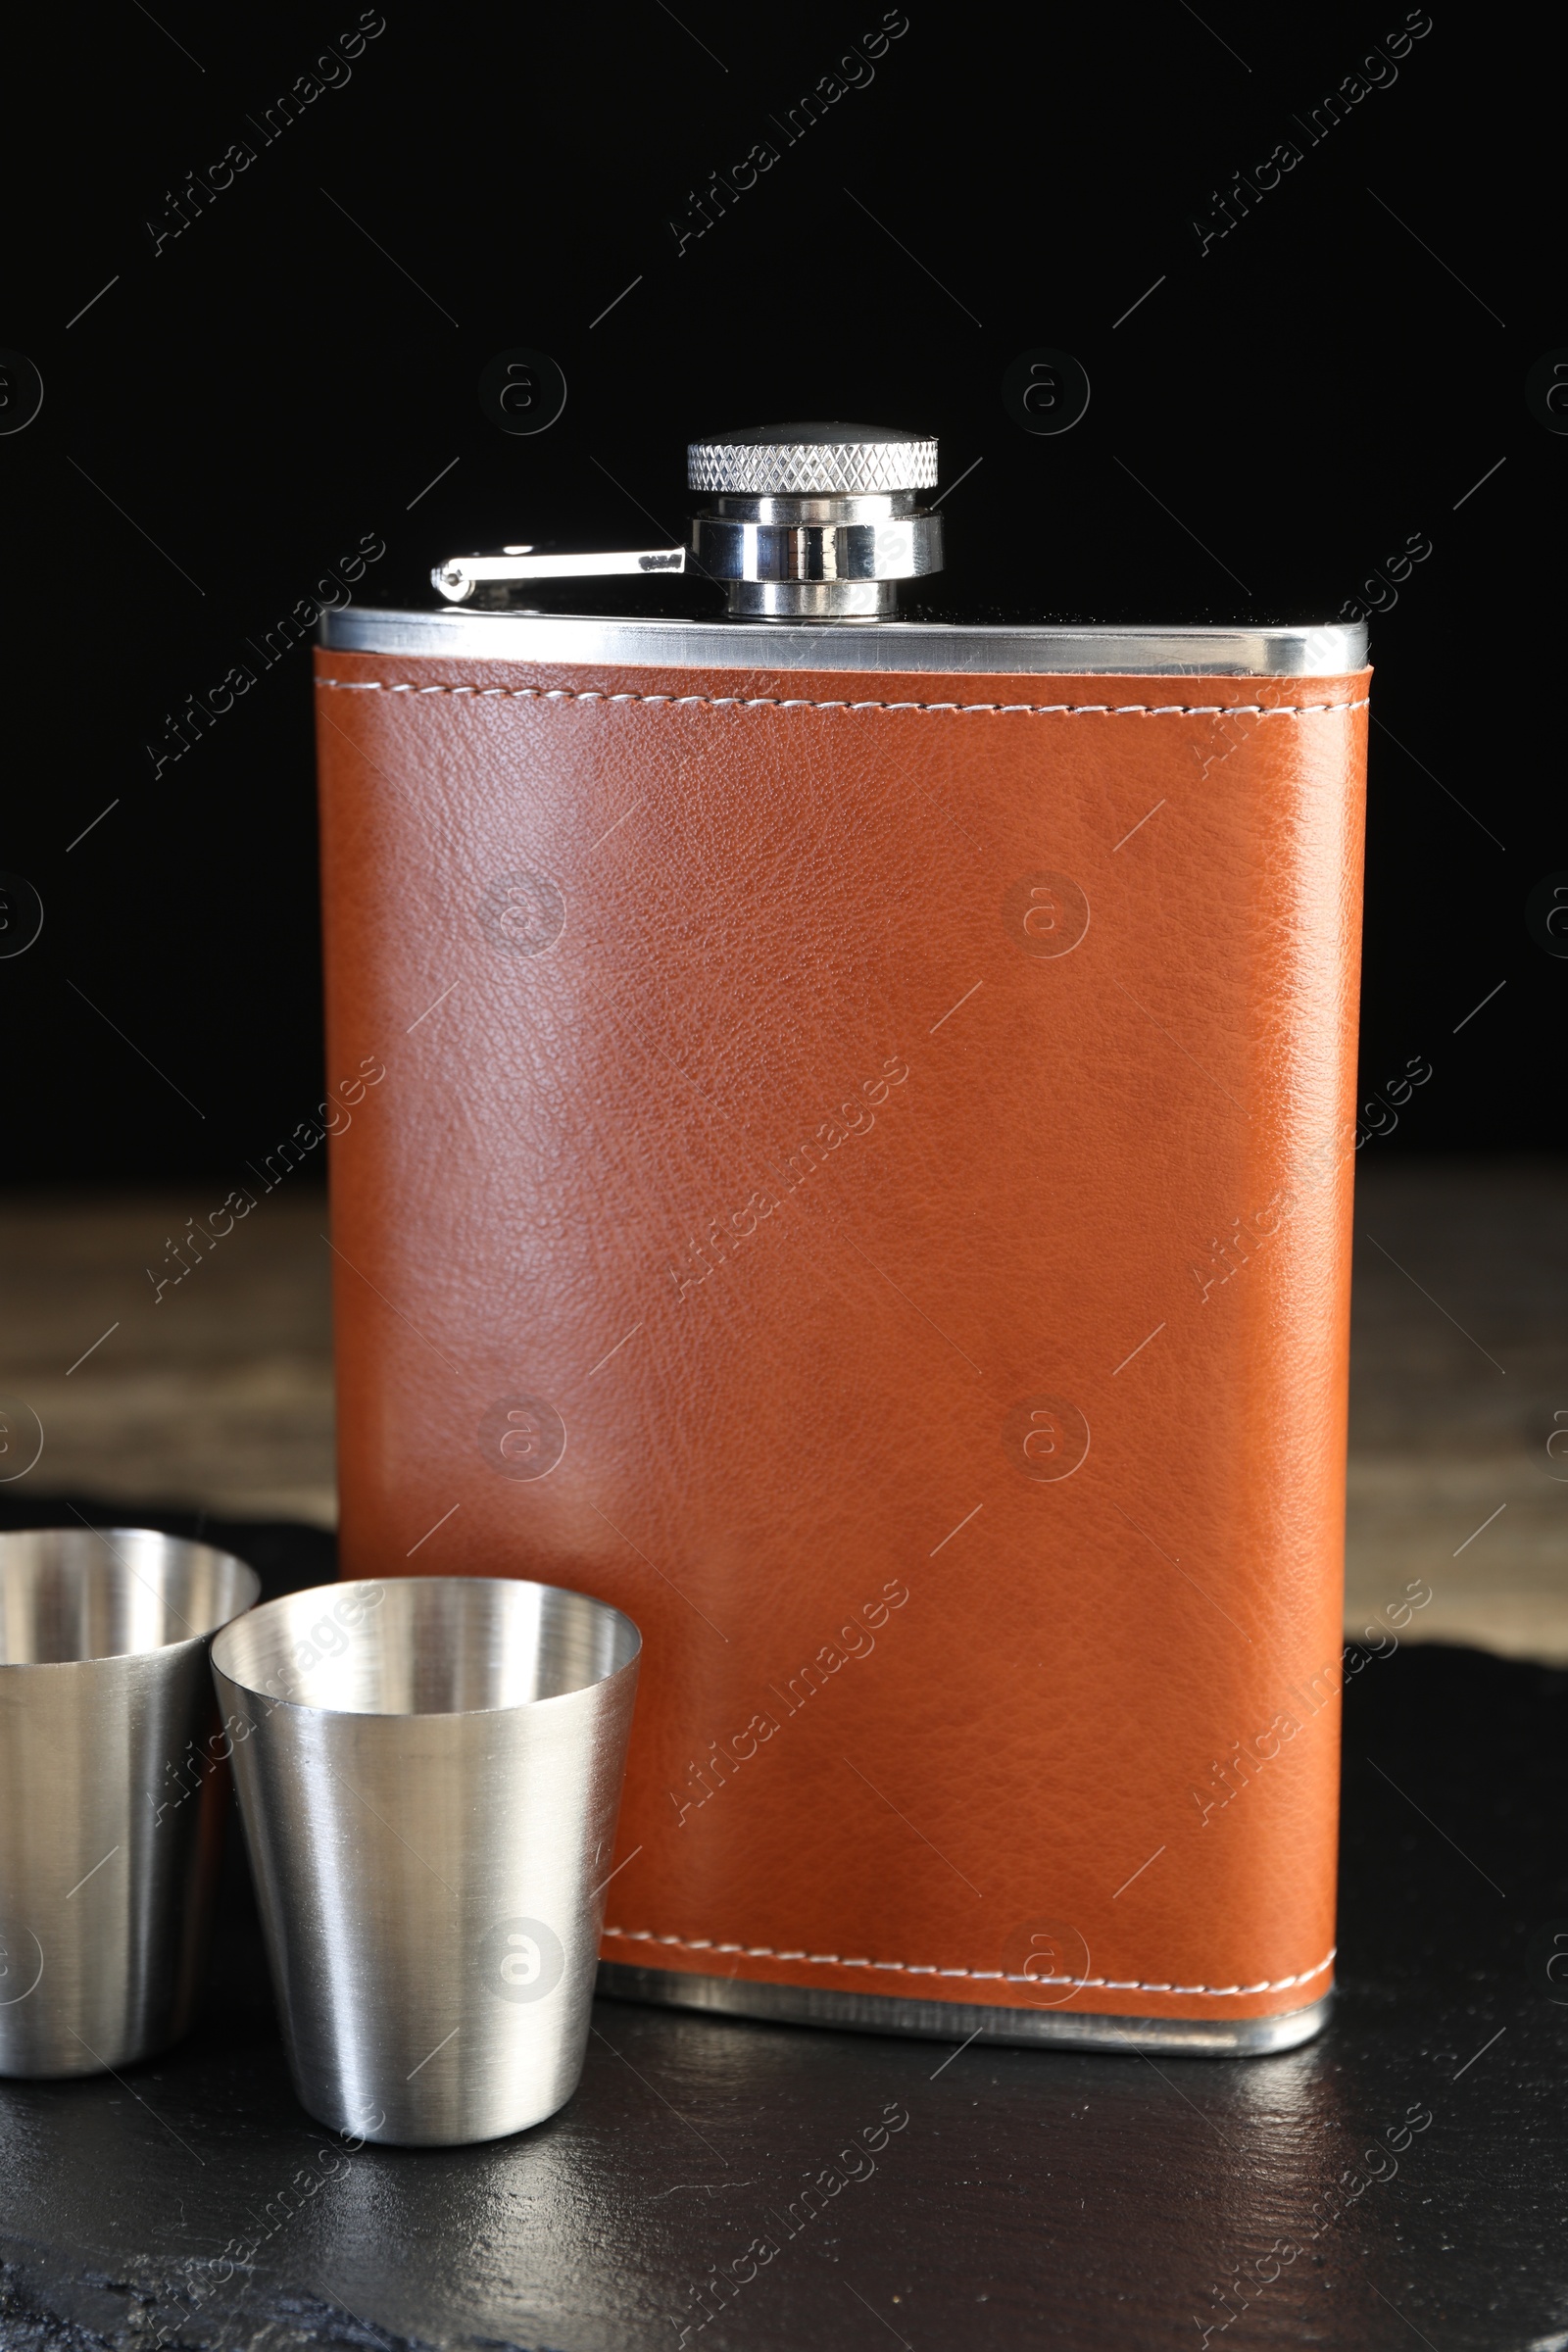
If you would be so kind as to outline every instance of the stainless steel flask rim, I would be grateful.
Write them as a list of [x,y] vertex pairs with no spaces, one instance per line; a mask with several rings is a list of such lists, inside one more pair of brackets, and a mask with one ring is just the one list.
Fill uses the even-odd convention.
[[893,619],[857,627],[797,621],[678,620],[466,608],[435,611],[351,606],[322,612],[318,640],[324,651],[409,659],[514,662],[519,664],[645,667],[664,671],[861,672],[1016,677],[1151,676],[1212,679],[1337,677],[1366,666],[1366,624],[1078,626],[969,624]]

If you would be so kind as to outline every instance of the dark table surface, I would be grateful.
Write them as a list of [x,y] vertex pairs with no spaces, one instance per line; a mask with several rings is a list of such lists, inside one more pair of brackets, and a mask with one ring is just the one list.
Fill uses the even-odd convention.
[[[230,1838],[208,1989],[197,2030],[175,2050],[118,2079],[0,2085],[0,2345],[67,2348],[522,2347],[583,2352],[713,2352],[905,2347],[1311,2345],[1559,2352],[1568,2345],[1568,1986],[1547,1974],[1568,1944],[1568,1673],[1430,1645],[1364,1659],[1347,1690],[1340,1988],[1329,2029],[1305,2049],[1244,2061],[1060,2054],[769,2027],[600,2001],[581,2088],[564,2114],[518,2137],[462,2151],[349,2150],[299,2109],[288,2085],[239,1838]],[[223,1526],[205,1531],[256,1561],[271,1593],[331,1576],[331,1540],[311,1530]],[[813,2220],[791,2226],[788,2207],[825,2174],[836,2185]],[[838,2162],[852,2135],[889,2133],[876,2156]],[[43,1502],[26,1519],[70,1516]]]

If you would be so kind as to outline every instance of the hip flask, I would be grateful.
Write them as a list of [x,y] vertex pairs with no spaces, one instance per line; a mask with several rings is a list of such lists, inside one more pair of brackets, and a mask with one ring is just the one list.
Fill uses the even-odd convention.
[[[329,612],[317,652],[329,1074],[379,1056],[388,1080],[331,1142],[343,1575],[516,1575],[601,1593],[644,1629],[643,1678],[602,1945],[603,1989],[725,2014],[1022,2042],[1242,2053],[1289,2047],[1322,2024],[1333,1979],[1349,1249],[1367,681],[1361,627],[1070,627],[899,618],[898,594],[942,567],[933,439],[838,422],[759,428],[691,445],[691,543],[574,556],[520,545],[438,564],[431,610]],[[624,612],[541,611],[575,579],[625,577]]]

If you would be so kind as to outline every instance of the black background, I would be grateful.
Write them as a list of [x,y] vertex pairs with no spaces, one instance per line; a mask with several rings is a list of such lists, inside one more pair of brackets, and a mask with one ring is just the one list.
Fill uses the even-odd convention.
[[[884,419],[940,433],[952,553],[946,588],[968,611],[1113,619],[1330,619],[1414,533],[1433,545],[1372,626],[1375,691],[1363,1021],[1364,1087],[1423,1054],[1436,1074],[1378,1151],[1541,1147],[1558,1141],[1558,1039],[1568,968],[1530,942],[1523,913],[1532,886],[1567,860],[1552,739],[1568,446],[1526,409],[1526,371],[1568,337],[1550,250],[1561,30],[1446,11],[1316,144],[1300,120],[1407,22],[1404,10],[1041,12],[909,3],[908,29],[792,145],[776,121],[884,19],[878,5],[735,11],[710,5],[413,10],[394,0],[350,74],[266,145],[255,126],[359,10],[220,11],[171,1],[43,19],[12,65],[6,286],[0,339],[42,371],[42,412],[0,443],[7,534],[8,775],[0,862],[42,894],[43,935],[3,962],[10,1182],[224,1176],[310,1113],[320,1093],[309,653],[300,645],[156,778],[168,712],[208,690],[368,532],[386,540],[359,601],[427,603],[432,561],[514,538],[638,544],[682,527],[684,441],[703,429],[799,415]],[[520,344],[554,355],[570,387],[560,421],[536,437],[506,436],[481,415],[476,382],[495,353]],[[1000,398],[1008,363],[1036,345],[1076,354],[1094,388],[1084,420],[1057,438],[1020,431]],[[695,227],[690,195],[764,139],[779,161],[681,253],[668,222]],[[1213,195],[1289,138],[1302,161],[1203,253],[1193,220],[1219,227]],[[256,161],[155,253],[172,194],[239,139]]]

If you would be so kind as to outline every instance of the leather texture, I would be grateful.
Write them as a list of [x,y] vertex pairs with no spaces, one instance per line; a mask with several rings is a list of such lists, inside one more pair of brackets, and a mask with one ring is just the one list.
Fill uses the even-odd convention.
[[1315,2001],[1332,1984],[1353,1102],[1367,680],[754,673],[537,666],[318,653],[329,1082],[372,1059],[387,1072],[331,1141],[343,1574],[517,1574],[589,1590],[630,1613],[647,1642],[604,1951],[612,1960],[843,1990],[1152,2017],[1263,2016]]

